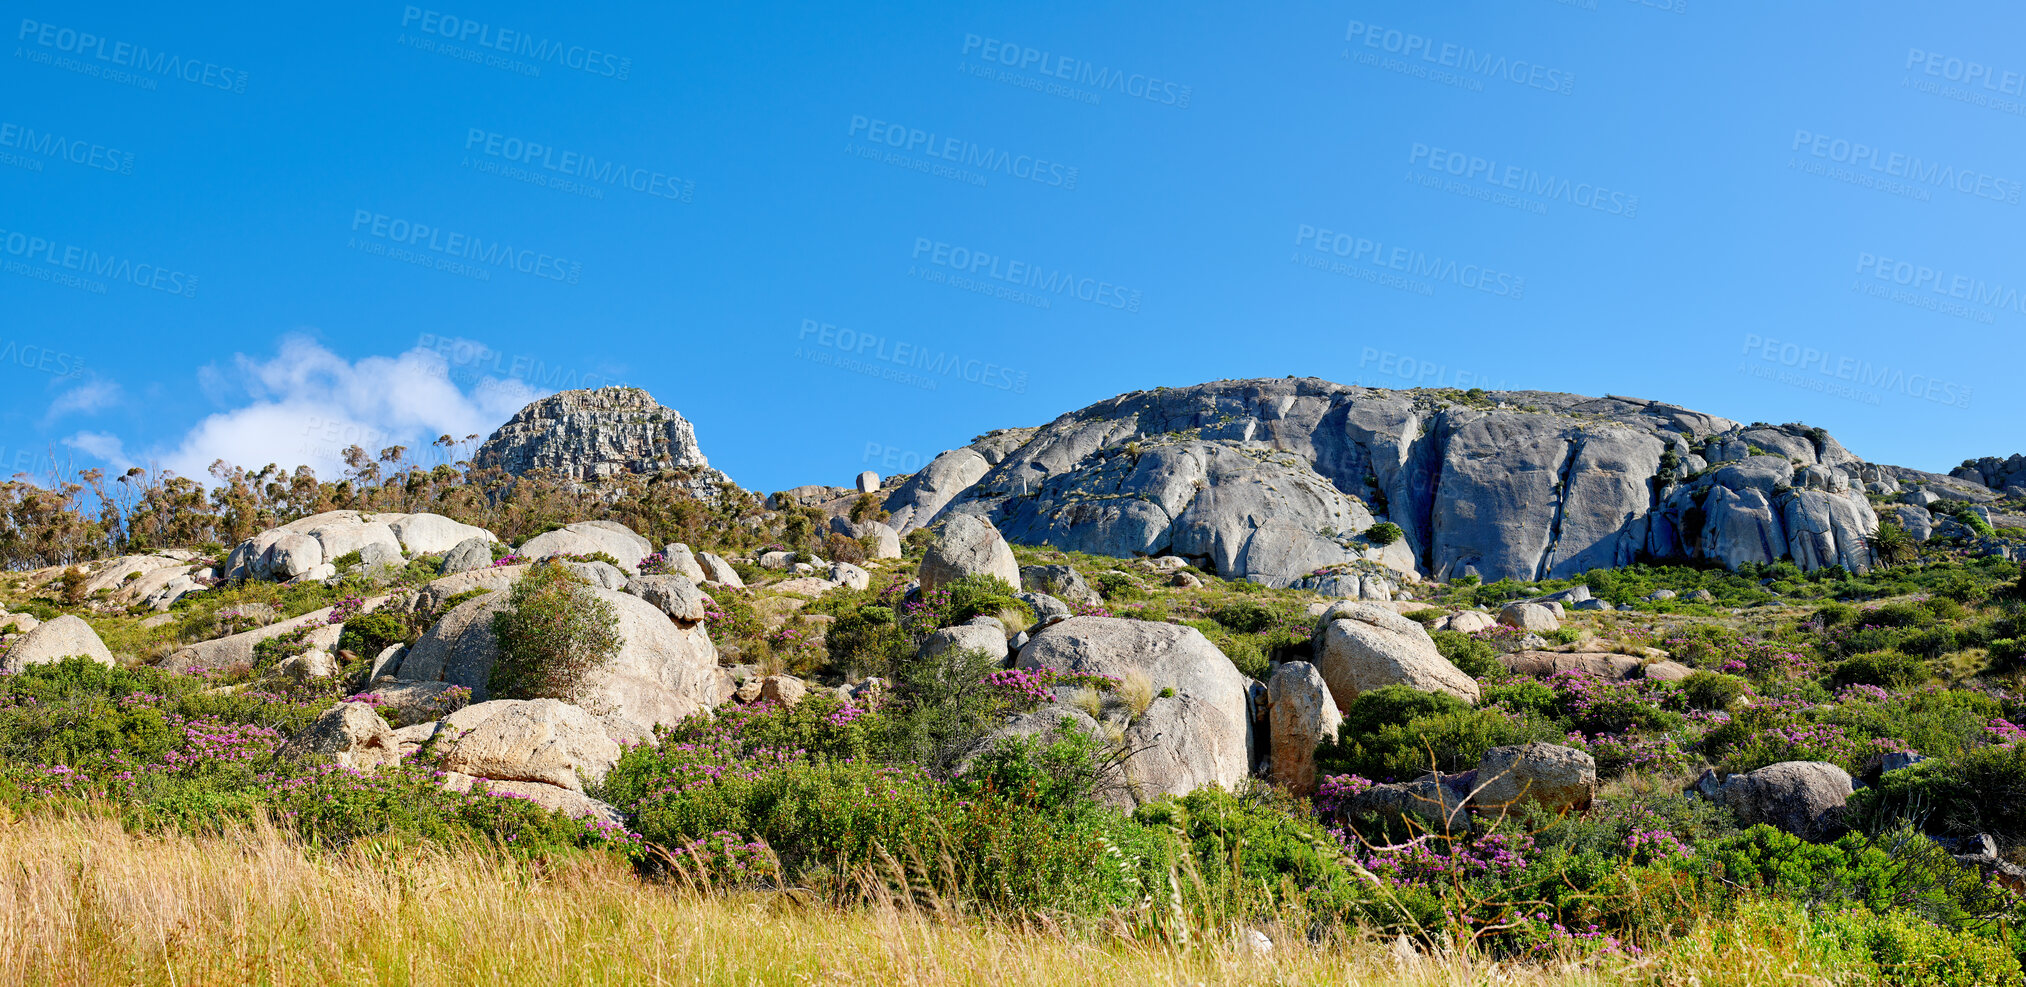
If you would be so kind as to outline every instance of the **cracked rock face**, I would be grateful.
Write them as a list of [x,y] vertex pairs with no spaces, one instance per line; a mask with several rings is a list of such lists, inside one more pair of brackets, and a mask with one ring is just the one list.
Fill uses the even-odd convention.
[[724,475],[710,467],[698,444],[692,424],[674,410],[659,404],[642,389],[621,387],[565,391],[530,404],[492,434],[477,451],[475,463],[482,468],[496,467],[516,476],[543,469],[580,482],[627,473],[653,473],[672,470],[692,473],[694,488],[700,495],[715,491],[717,482],[728,482]]
[[[1730,564],[1790,558],[1804,568],[1870,566],[1866,540],[1879,523],[1863,492],[1871,467],[1819,429],[1738,422],[1644,399],[1533,392],[1396,391],[1292,378],[1219,382],[1127,394],[1075,411],[1039,428],[1000,432],[942,456],[892,489],[885,502],[903,533],[957,512],[990,519],[1012,541],[1111,555],[1184,555],[1224,576],[1287,586],[1370,562],[1403,577],[1551,578],[1648,559],[1713,558]],[[1381,519],[1398,526],[1403,538],[1379,546],[1365,535]]]

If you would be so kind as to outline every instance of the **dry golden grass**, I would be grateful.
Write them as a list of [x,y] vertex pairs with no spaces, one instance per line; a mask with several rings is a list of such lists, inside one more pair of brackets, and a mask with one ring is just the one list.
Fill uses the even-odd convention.
[[620,864],[592,859],[541,870],[473,850],[363,848],[311,857],[273,829],[258,828],[217,838],[135,836],[99,819],[29,820],[0,828],[0,984],[540,985],[641,984],[990,984],[996,987],[1054,984],[1396,984],[1815,983],[1784,956],[1748,956],[1736,937],[1722,958],[1698,943],[1692,965],[1675,974],[1666,958],[1605,974],[1407,955],[1370,938],[1312,946],[1294,936],[1262,954],[1235,936],[1205,936],[1185,946],[932,916],[890,907],[841,911],[776,895],[702,896],[642,882]]

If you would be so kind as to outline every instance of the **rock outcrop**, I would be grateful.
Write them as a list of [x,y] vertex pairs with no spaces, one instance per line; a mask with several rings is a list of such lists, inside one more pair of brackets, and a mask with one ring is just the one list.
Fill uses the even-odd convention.
[[1322,741],[1336,738],[1342,717],[1320,672],[1308,662],[1285,662],[1275,671],[1268,684],[1272,781],[1298,794],[1312,794],[1317,786],[1316,748]]
[[918,570],[924,591],[942,589],[966,577],[978,575],[996,576],[1016,590],[1021,586],[1021,572],[1009,545],[996,528],[986,520],[970,515],[954,515],[940,524],[935,544],[928,549]]
[[[1649,559],[1713,558],[1730,564],[1789,557],[1806,569],[1838,564],[1860,571],[1871,564],[1866,539],[1879,523],[1863,493],[1869,467],[1818,428],[1742,423],[1651,400],[1538,392],[1395,391],[1292,378],[1231,381],[1130,393],[1075,411],[1037,429],[998,433],[940,456],[888,492],[885,503],[903,533],[955,512],[987,516],[1013,541],[1117,556],[1179,554],[1223,576],[1286,585],[1359,561],[1379,563],[1409,584],[1416,576],[1539,579]],[[1400,527],[1403,538],[1382,546],[1364,535],[1381,518]],[[1376,597],[1360,575],[1354,592],[1340,580],[1328,588],[1335,595]],[[1965,490],[1983,485],[1942,476]]]
[[481,468],[496,468],[517,476],[540,470],[579,481],[600,479],[621,474],[674,473],[687,488],[701,497],[715,498],[719,484],[730,482],[722,473],[710,467],[697,442],[693,426],[676,411],[661,405],[642,389],[624,387],[564,391],[527,405],[497,430],[478,448],[474,461]]
[[1747,824],[1765,823],[1814,841],[1834,836],[1844,829],[1844,809],[1854,786],[1851,776],[1838,766],[1824,762],[1791,761],[1772,764],[1750,772],[1734,774],[1724,780],[1718,797]]

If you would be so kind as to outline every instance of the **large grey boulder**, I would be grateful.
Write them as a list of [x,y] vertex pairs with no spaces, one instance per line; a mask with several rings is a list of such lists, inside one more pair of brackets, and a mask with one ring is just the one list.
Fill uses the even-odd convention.
[[1892,509],[1891,515],[1914,541],[1928,541],[1933,535],[1935,525],[1932,514],[1925,508],[1910,504],[1899,504]]
[[1560,626],[1558,617],[1553,610],[1543,604],[1535,603],[1516,602],[1507,605],[1501,609],[1498,619],[1499,623],[1525,631],[1544,633],[1556,631]]
[[[688,716],[714,708],[730,696],[729,681],[718,675],[716,651],[702,622],[686,626],[675,624],[659,607],[636,596],[599,587],[583,586],[578,591],[612,606],[622,643],[614,659],[586,674],[573,701],[603,721],[609,734],[619,740],[638,740],[650,736],[654,724],[675,724]],[[490,700],[489,679],[500,649],[492,630],[492,617],[507,605],[507,593],[495,593],[454,607],[413,645],[396,673],[399,680],[438,681],[471,688],[474,701]]]
[[278,749],[277,755],[285,759],[316,755],[328,756],[369,754],[378,759],[398,759],[400,753],[392,729],[371,703],[347,701],[339,703],[326,710],[306,728],[292,737]]
[[858,493],[865,494],[877,491],[880,486],[880,478],[877,472],[871,471],[863,471],[855,478],[855,488]]
[[1340,710],[1364,692],[1399,683],[1421,691],[1446,693],[1475,704],[1480,694],[1477,682],[1444,658],[1423,626],[1389,609],[1370,603],[1345,601],[1331,605],[1318,619],[1315,637],[1316,664]]
[[931,525],[950,502],[985,475],[991,467],[984,456],[969,448],[958,448],[939,455],[889,494],[883,506],[893,515],[900,534]]
[[920,654],[923,659],[939,658],[952,652],[971,650],[983,651],[996,662],[1004,661],[1008,653],[1008,644],[1002,628],[979,624],[964,624],[937,630],[929,634],[921,647]]
[[742,578],[728,562],[718,555],[708,552],[700,552],[697,558],[705,573],[705,581],[740,589],[746,588]]
[[442,769],[497,780],[539,782],[581,792],[584,780],[599,782],[617,761],[622,751],[606,734],[605,725],[584,709],[551,698],[525,701],[497,700],[470,705],[445,717],[435,730]]
[[1553,811],[1585,811],[1590,805],[1598,783],[1595,761],[1588,753],[1561,745],[1537,742],[1520,745],[1492,748],[1479,762],[1470,804],[1476,810],[1506,811],[1526,801]]
[[1117,618],[1073,617],[1042,629],[1020,650],[1016,667],[1072,673],[1143,677],[1156,698],[1124,728],[1123,748],[1131,753],[1124,765],[1127,781],[1140,800],[1188,792],[1205,785],[1239,786],[1250,773],[1253,728],[1247,679],[1200,632],[1185,626]]
[[863,590],[870,587],[870,574],[864,569],[851,563],[833,562],[829,568],[828,579],[842,587],[854,590]]
[[17,674],[29,667],[58,661],[69,656],[82,656],[104,665],[114,665],[115,661],[111,653],[89,624],[75,615],[66,614],[39,624],[8,650],[0,665],[7,674]]
[[1317,787],[1316,748],[1321,742],[1335,738],[1343,719],[1320,672],[1308,662],[1285,662],[1275,671],[1268,684],[1272,780],[1297,794],[1312,794]]
[[253,566],[253,571],[257,578],[280,580],[291,579],[309,572],[324,562],[323,546],[316,539],[306,534],[285,530],[272,539]]
[[1852,777],[1840,767],[1826,762],[1788,761],[1769,765],[1750,772],[1729,775],[1721,786],[1721,800],[1747,824],[1764,823],[1813,841],[1832,837],[1845,828],[1844,811],[1853,787]]
[[485,529],[433,513],[417,513],[387,517],[387,523],[402,548],[410,555],[438,554],[451,551],[467,541],[476,539],[489,545],[498,541],[497,536]]
[[1019,585],[1026,590],[1047,594],[1065,602],[1094,605],[1102,603],[1102,596],[1088,584],[1074,567],[1062,563],[1021,567]]
[[678,575],[648,575],[635,577],[624,585],[625,591],[639,597],[655,606],[678,624],[693,624],[704,619],[710,600],[695,583],[686,577]]
[[929,548],[919,567],[919,577],[925,591],[944,589],[963,578],[978,575],[996,576],[1017,590],[1020,583],[1020,569],[1009,545],[991,523],[972,515],[957,513],[938,526],[936,543]]
[[663,554],[664,565],[673,573],[698,583],[706,581],[707,575],[688,545],[680,543],[672,543],[664,547]]
[[530,538],[519,547],[518,553],[536,561],[556,555],[588,555],[601,552],[612,556],[627,573],[636,572],[641,559],[650,554],[651,548],[646,539],[613,522],[590,521],[574,523]]
[[903,556],[901,537],[896,530],[884,522],[878,521],[869,521],[860,526],[866,529],[865,535],[870,537],[873,541],[870,557],[876,560],[897,559]]
[[490,546],[493,542],[485,538],[474,536],[458,543],[450,549],[444,558],[441,573],[445,576],[483,569],[491,566],[493,559]]

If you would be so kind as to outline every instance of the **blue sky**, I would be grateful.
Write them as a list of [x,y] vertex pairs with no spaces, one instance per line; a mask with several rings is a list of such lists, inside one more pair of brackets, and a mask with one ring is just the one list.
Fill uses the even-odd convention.
[[153,4],[10,4],[0,104],[0,468],[155,464],[198,475],[212,459],[332,465],[337,449],[488,432],[533,395],[579,385],[638,384],[692,420],[711,461],[751,488],[846,482],[861,468],[897,473],[991,428],[1035,423],[1123,391],[1231,377],[1300,375],[1385,386],[1479,386],[1640,395],[1739,419],[1822,424],[1865,458],[1945,471],[1965,457],[2021,451],[2017,371],[2026,352],[2021,183],[2026,181],[2026,13],[2011,5],[1779,4],[1623,0],[1233,5],[1077,4],[645,5],[576,11],[550,4],[342,4],[341,9],[184,14]]

